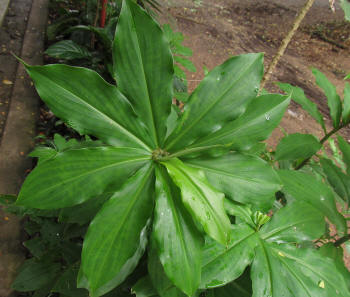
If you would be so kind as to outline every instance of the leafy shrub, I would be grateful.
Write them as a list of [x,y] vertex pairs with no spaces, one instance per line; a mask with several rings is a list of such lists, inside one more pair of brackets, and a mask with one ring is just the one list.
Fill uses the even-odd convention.
[[[276,171],[255,152],[261,151],[261,141],[265,140],[279,123],[290,101],[290,97],[277,94],[267,94],[256,97],[263,72],[263,54],[249,54],[233,57],[211,71],[190,96],[182,114],[170,113],[173,94],[174,65],[169,43],[161,29],[148,14],[130,0],[124,0],[113,43],[113,71],[118,86],[108,84],[94,71],[65,65],[25,66],[41,97],[56,115],[81,134],[97,137],[100,141],[64,144],[58,149],[42,149],[35,153],[41,160],[23,184],[16,205],[46,210],[59,209],[70,219],[81,209],[102,205],[92,220],[84,237],[80,266],[77,278],[78,287],[88,289],[90,296],[100,296],[110,292],[116,296],[125,296],[132,282],[135,296],[232,296],[240,294],[244,296],[349,296],[349,274],[342,262],[342,250],[330,244],[317,249],[314,243],[325,235],[326,226],[325,217],[336,226],[339,233],[346,231],[346,221],[336,208],[333,193],[329,187],[315,176],[289,169]],[[278,190],[283,192],[282,204],[276,203],[275,194]]]

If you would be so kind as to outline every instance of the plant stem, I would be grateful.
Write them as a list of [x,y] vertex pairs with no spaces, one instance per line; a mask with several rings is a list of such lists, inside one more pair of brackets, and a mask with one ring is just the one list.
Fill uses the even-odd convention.
[[347,241],[350,240],[350,234],[348,234],[344,236],[335,241],[334,244],[335,247],[338,247]]
[[[341,129],[345,127],[348,124],[342,124],[338,126],[340,127],[335,128],[326,134],[320,141],[321,144],[323,145],[330,137]],[[295,166],[295,170],[299,170],[300,169],[308,163],[309,161],[314,155],[311,156],[305,159],[296,167]]]
[[296,18],[293,24],[292,28],[285,37],[282,42],[280,48],[279,48],[277,53],[270,64],[262,79],[259,92],[260,93],[265,86],[266,82],[270,79],[271,75],[273,72],[280,59],[283,55],[286,49],[292,38],[296,32],[305,16],[309,10],[312,6],[315,0],[308,0],[305,4]]

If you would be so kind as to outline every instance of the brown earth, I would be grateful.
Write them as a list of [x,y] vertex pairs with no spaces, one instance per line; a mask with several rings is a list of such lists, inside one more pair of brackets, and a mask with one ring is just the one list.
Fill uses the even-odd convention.
[[[211,69],[231,56],[251,52],[264,52],[266,67],[277,51],[283,38],[290,29],[298,12],[305,1],[267,0],[251,0],[241,1],[235,0],[203,1],[181,0],[179,1],[169,1],[160,21],[172,24],[186,36],[185,44],[194,50],[192,60],[197,68],[197,72],[189,75],[189,89],[192,90],[204,76],[203,67]],[[344,85],[344,77],[350,70],[350,26],[344,22],[344,17],[340,8],[336,7],[336,13],[332,13],[327,0],[317,0],[309,12],[278,65],[266,87],[270,91],[279,91],[273,82],[277,81],[290,83],[303,88],[310,99],[318,104],[319,108],[324,116],[329,130],[331,129],[326,99],[319,88],[314,84],[314,78],[311,72],[311,67],[316,67],[326,74],[330,81],[336,85],[338,93],[342,94]],[[289,133],[312,133],[321,137],[322,131],[318,124],[296,104],[292,102],[280,126]],[[278,128],[268,142],[273,147],[284,134]],[[350,141],[350,131],[345,131],[344,135]]]

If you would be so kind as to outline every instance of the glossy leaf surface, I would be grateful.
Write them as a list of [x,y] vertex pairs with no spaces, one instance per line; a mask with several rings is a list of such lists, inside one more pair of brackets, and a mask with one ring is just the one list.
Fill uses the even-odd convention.
[[259,85],[263,72],[263,58],[262,54],[247,54],[231,58],[221,65],[213,69],[203,80],[193,93],[185,107],[184,113],[180,120],[176,129],[167,140],[166,147],[169,151],[175,151],[184,147],[190,144],[204,136],[218,130],[227,122],[234,120],[244,112],[247,106],[256,96]]
[[291,96],[292,100],[301,105],[303,109],[309,113],[322,127],[325,132],[327,130],[326,129],[322,114],[320,112],[318,109],[317,105],[306,97],[303,90],[301,88],[293,86],[287,83],[280,83],[278,82],[277,84],[280,88],[282,90]]
[[276,149],[276,160],[296,160],[300,158],[307,158],[315,154],[319,150],[320,150],[322,146],[318,139],[314,135],[310,134],[303,134],[297,133],[295,134],[291,134],[282,138],[278,145]]
[[223,192],[228,197],[236,201],[247,204],[251,204],[260,209],[270,209],[274,200],[274,195],[281,187],[281,183],[278,176],[271,166],[261,159],[255,156],[244,155],[237,153],[231,153],[217,158],[196,158],[187,160],[185,163],[204,171],[210,183],[217,189]]
[[113,54],[114,70],[119,89],[130,100],[136,112],[146,125],[150,131],[150,135],[157,147],[162,145],[166,132],[166,120],[170,112],[173,88],[173,61],[169,45],[158,24],[142,9],[137,4],[130,0],[125,0],[120,14],[113,45]]
[[283,190],[293,197],[297,201],[301,201],[305,202],[321,212],[325,216],[327,216],[329,220],[337,226],[338,232],[345,232],[346,228],[346,223],[343,217],[337,210],[335,203],[333,194],[329,187],[311,175],[295,171],[283,170],[279,170],[278,173],[281,179],[284,186]]
[[174,185],[165,169],[160,167],[156,169],[156,203],[153,228],[153,234],[157,247],[159,257],[165,272],[169,279],[180,289],[189,296],[192,296],[199,287],[201,275],[202,241],[202,236],[195,226],[191,217],[181,202],[181,195],[179,189]]
[[30,66],[26,65],[26,70],[33,80],[36,88],[42,100],[49,106],[53,113],[64,121],[70,126],[81,134],[88,134],[93,135],[108,144],[118,146],[141,147],[148,150],[150,145],[147,132],[135,115],[131,106],[127,99],[120,93],[116,87],[107,83],[95,72],[88,69],[63,65]]
[[340,168],[335,165],[331,160],[322,158],[320,161],[323,170],[327,177],[328,181],[335,191],[344,201],[349,202],[350,200],[350,177],[342,172]]
[[103,206],[91,223],[85,237],[82,253],[82,259],[80,275],[79,287],[84,287],[88,289],[92,297],[103,295],[121,283],[134,269],[143,253],[147,243],[147,222],[151,217],[153,209],[154,189],[153,166],[149,165],[142,168],[132,177],[125,183],[123,187],[110,198]]
[[160,297],[186,297],[186,295],[177,288],[174,285],[167,277],[164,271],[161,263],[155,250],[153,242],[150,249],[148,253],[148,270],[153,286],[156,290]]
[[263,226],[259,232],[261,238],[269,242],[283,243],[287,242],[292,243],[301,243],[304,241],[311,241],[321,237],[325,230],[325,221],[321,212],[304,202],[294,201],[296,202],[291,203],[277,211],[269,222]]
[[203,264],[202,273],[201,288],[208,288],[221,286],[232,281],[240,276],[244,271],[246,267],[250,264],[254,257],[254,250],[257,243],[257,235],[255,230],[251,227],[245,224],[241,224],[232,226],[231,235],[231,239],[226,247],[219,244],[209,238],[207,238],[203,256]]
[[214,239],[224,245],[228,242],[230,234],[230,222],[225,212],[224,205],[224,194],[218,191],[211,186],[207,180],[203,171],[186,165],[178,159],[175,158],[162,163],[167,169],[174,182],[181,190],[182,201],[187,209],[197,221],[201,223],[206,233]]
[[330,82],[324,74],[317,69],[313,68],[312,71],[316,79],[316,82],[319,87],[323,90],[327,98],[331,116],[333,124],[333,127],[337,128],[339,126],[342,110],[342,106],[340,98],[336,91],[336,89],[334,85]]
[[66,151],[57,154],[55,158],[43,162],[34,169],[25,181],[22,187],[16,203],[24,206],[43,209],[62,208],[71,206],[82,203],[90,198],[95,197],[105,192],[112,192],[117,190],[129,176],[133,174],[137,169],[146,164],[150,157],[142,150],[130,148],[100,147],[95,148],[86,148]]
[[231,147],[236,150],[246,150],[248,149],[258,142],[266,139],[278,125],[290,101],[289,97],[276,94],[268,94],[255,98],[248,106],[244,114],[234,121],[227,124],[221,129],[213,133],[209,133],[205,136],[193,144],[188,147],[192,149],[196,148],[197,149],[205,147],[221,145],[224,146]]
[[282,296],[289,297],[320,297],[324,297],[335,296],[346,297],[350,296],[345,280],[332,260],[323,256],[318,250],[298,248],[294,246],[283,244],[279,245],[260,241],[260,245],[256,250],[256,257],[252,265],[251,276],[253,284],[253,297],[278,297]]

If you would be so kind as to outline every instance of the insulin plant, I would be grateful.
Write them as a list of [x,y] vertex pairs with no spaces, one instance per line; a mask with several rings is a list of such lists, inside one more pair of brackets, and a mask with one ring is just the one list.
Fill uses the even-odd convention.
[[332,191],[320,180],[302,177],[289,170],[282,171],[281,177],[294,182],[293,186],[286,185],[287,204],[279,209],[274,206],[276,191],[284,190],[280,177],[269,164],[254,154],[261,148],[260,141],[265,140],[279,123],[290,100],[288,96],[271,93],[256,97],[263,72],[263,54],[249,54],[233,57],[211,71],[190,96],[182,114],[171,112],[173,93],[174,64],[169,44],[159,26],[145,11],[130,0],[124,0],[113,43],[113,70],[118,86],[108,84],[95,71],[63,65],[25,66],[41,97],[54,113],[82,135],[92,135],[100,140],[68,145],[58,150],[48,148],[42,150],[39,164],[30,174],[24,183],[16,203],[20,206],[42,209],[78,209],[104,198],[103,205],[91,221],[84,237],[77,283],[78,287],[88,289],[90,296],[101,296],[137,276],[133,290],[136,296],[248,296],[349,296],[349,275],[341,261],[341,250],[330,244],[315,249],[314,242],[325,234],[325,217],[337,226],[339,232],[346,232],[345,219],[337,212]]

